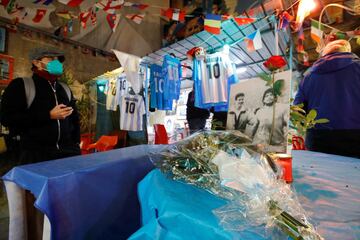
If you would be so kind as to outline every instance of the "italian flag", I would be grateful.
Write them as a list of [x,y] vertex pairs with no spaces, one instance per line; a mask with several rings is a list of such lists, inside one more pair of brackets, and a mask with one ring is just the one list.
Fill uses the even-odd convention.
[[323,27],[322,25],[320,29],[319,26],[319,22],[314,20],[311,20],[311,37],[315,42],[320,43],[323,35]]

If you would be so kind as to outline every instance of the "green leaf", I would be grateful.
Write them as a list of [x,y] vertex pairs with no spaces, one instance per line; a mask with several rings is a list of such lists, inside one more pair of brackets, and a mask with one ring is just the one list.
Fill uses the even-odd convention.
[[272,79],[271,75],[270,75],[266,73],[259,73],[258,76],[259,77],[263,80],[267,82],[271,82],[272,80]]
[[315,120],[316,125],[318,123],[322,124],[320,123],[327,123],[330,121],[328,119],[323,118]]
[[274,88],[273,86],[274,90],[275,96],[280,96],[283,88],[284,86],[284,81],[283,79],[279,79],[281,80],[277,80],[274,84]]
[[315,120],[315,119],[317,115],[317,111],[315,109],[311,109],[309,113],[307,114],[306,119],[306,120],[310,122],[310,121]]

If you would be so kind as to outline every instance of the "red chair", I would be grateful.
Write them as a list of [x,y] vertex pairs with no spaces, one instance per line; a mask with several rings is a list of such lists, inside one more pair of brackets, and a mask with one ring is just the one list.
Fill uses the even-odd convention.
[[117,144],[118,140],[118,136],[108,136],[104,135],[100,137],[97,142],[89,145],[86,149],[88,152],[96,150],[96,152],[100,152],[107,151],[113,149]]
[[164,125],[160,124],[154,124],[155,138],[155,144],[168,144],[169,142],[168,136]]
[[306,150],[305,146],[305,142],[303,138],[300,136],[293,136],[292,139],[292,144],[293,150]]
[[88,146],[92,143],[93,143],[93,138],[94,140],[95,133],[88,133],[84,134],[81,134],[80,143],[81,154],[86,154],[90,153],[90,152],[86,150]]

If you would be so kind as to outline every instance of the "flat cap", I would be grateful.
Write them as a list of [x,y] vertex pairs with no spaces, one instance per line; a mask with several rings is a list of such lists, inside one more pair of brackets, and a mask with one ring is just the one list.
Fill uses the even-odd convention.
[[64,53],[56,49],[48,48],[35,48],[30,51],[29,56],[30,61],[37,60],[39,60],[44,57],[58,57],[60,62],[64,62],[65,59],[64,54]]

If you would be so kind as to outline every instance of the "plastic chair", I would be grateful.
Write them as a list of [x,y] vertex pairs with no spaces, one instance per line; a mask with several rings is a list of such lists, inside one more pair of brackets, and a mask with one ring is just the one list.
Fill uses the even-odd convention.
[[168,136],[164,125],[160,124],[154,124],[155,138],[155,144],[168,144],[169,142]]
[[91,151],[95,150],[98,152],[108,151],[109,150],[114,149],[118,141],[118,136],[108,136],[104,135],[100,137],[97,142],[89,145],[86,149],[87,151]]
[[303,138],[300,136],[293,136],[292,139],[292,144],[293,150],[306,150],[305,146],[305,142]]
[[89,145],[93,143],[93,139],[95,135],[95,133],[84,133],[86,134],[81,134],[80,140],[80,144],[81,154],[88,154],[90,153],[87,149]]
[[110,133],[111,136],[116,136],[118,137],[118,141],[117,146],[118,148],[122,148],[127,146],[127,131],[125,130],[115,130]]

